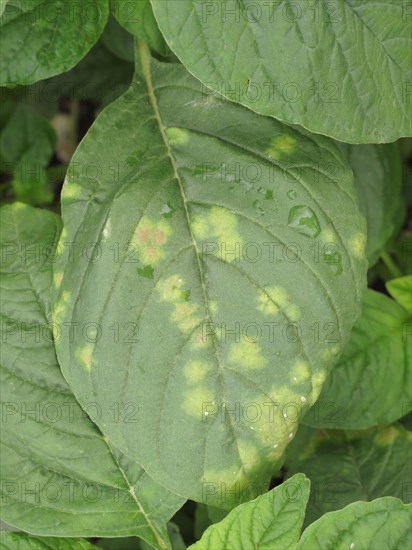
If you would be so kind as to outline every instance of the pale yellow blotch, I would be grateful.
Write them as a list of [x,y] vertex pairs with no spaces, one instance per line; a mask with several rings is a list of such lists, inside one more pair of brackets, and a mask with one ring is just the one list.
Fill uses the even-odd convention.
[[301,316],[301,311],[298,305],[291,302],[290,298],[286,290],[280,286],[277,285],[268,287],[263,290],[260,290],[258,296],[258,310],[267,315],[276,315],[281,309],[289,320],[293,322],[298,320]]
[[310,365],[305,361],[297,361],[292,368],[290,374],[290,379],[292,383],[297,384],[302,384],[310,380],[311,376],[311,372]]
[[204,404],[214,402],[214,396],[212,391],[203,386],[198,386],[194,388],[189,390],[184,393],[183,400],[181,406],[184,411],[191,416],[199,419],[202,417],[202,413],[204,409]]
[[319,396],[326,378],[327,374],[327,370],[319,370],[313,374],[312,379],[312,392],[309,401],[311,405],[315,403]]
[[239,499],[240,493],[248,486],[248,479],[243,468],[239,468],[237,464],[233,468],[229,468],[222,470],[211,469],[205,471],[202,480],[205,483],[211,483],[216,484],[220,489],[224,485],[227,498],[232,498],[235,500]]
[[209,309],[212,314],[216,314],[218,310],[218,303],[215,301],[210,301],[209,304]]
[[134,233],[133,242],[137,245],[139,257],[144,265],[154,265],[160,262],[165,257],[165,246],[172,232],[172,229],[170,224],[164,220],[154,221],[145,216],[140,221]]
[[13,204],[13,208],[16,210],[22,210],[28,208],[28,205],[25,203],[20,202],[16,202],[14,203]]
[[71,295],[69,291],[63,291],[62,295],[56,303],[54,307],[52,316],[54,323],[61,324],[65,317],[68,305],[70,301],[70,297]]
[[229,362],[246,369],[261,369],[266,365],[267,361],[262,355],[262,351],[261,347],[258,343],[241,340],[243,341],[233,343],[230,348],[228,358]]
[[337,243],[338,241],[338,237],[335,231],[329,228],[323,229],[320,235],[321,240],[326,244],[329,243]]
[[201,317],[197,314],[198,310],[198,305],[187,300],[187,296],[184,287],[184,280],[178,275],[172,275],[159,283],[158,288],[159,293],[162,300],[173,304],[173,310],[170,317],[172,321],[176,323],[181,331],[186,334],[191,332],[201,323]]
[[266,292],[260,290],[258,294],[258,310],[264,314],[272,316],[276,315],[279,311],[279,307],[273,302]]
[[53,283],[55,288],[59,288],[63,279],[63,272],[55,272],[53,276]]
[[237,445],[239,453],[240,458],[244,467],[246,471],[257,468],[261,461],[259,450],[249,441],[241,439],[237,441]]
[[172,145],[181,145],[189,142],[189,133],[186,129],[175,127],[171,127],[164,129],[169,142]]
[[76,358],[87,372],[90,372],[92,367],[94,344],[87,344],[77,349],[75,353]]
[[193,218],[192,227],[193,233],[197,239],[216,243],[218,247],[218,253],[220,258],[225,261],[232,262],[240,257],[240,251],[243,244],[243,240],[238,231],[238,223],[235,214],[222,207],[213,206],[207,214],[199,215]]
[[388,446],[392,445],[398,436],[400,432],[393,425],[388,427],[380,430],[376,436],[375,435],[374,441],[377,445],[382,446]]
[[198,361],[194,360],[196,361],[191,361],[185,365],[183,369],[183,373],[186,379],[189,384],[199,384],[203,383],[206,377],[207,373],[211,370],[211,365],[203,361]]
[[358,234],[353,235],[350,240],[349,243],[349,247],[352,252],[355,256],[359,258],[363,258],[365,254],[366,240],[366,239],[365,235],[361,233],[356,233]]
[[279,135],[272,138],[270,145],[266,153],[271,157],[278,160],[284,155],[289,155],[293,152],[295,148],[296,140],[293,136],[286,134],[282,135]]
[[328,349],[324,350],[322,354],[322,359],[326,361],[329,361],[333,359],[340,353],[340,349],[341,349],[339,344],[338,344],[334,346],[333,346]]
[[80,197],[82,192],[82,188],[79,184],[66,182],[62,190],[62,200],[65,201],[75,200],[79,198]]

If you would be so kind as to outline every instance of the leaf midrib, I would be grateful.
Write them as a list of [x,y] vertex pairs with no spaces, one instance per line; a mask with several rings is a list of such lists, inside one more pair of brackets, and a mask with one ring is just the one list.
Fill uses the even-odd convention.
[[[203,274],[198,246],[192,230],[190,213],[187,204],[187,199],[169,141],[166,134],[164,125],[160,114],[152,80],[150,69],[150,52],[148,46],[142,41],[138,39],[137,44],[142,69],[142,73],[145,80],[151,105],[158,124],[160,133],[169,157],[175,178],[178,184],[180,193],[182,200],[187,225],[190,236],[195,252],[198,271],[201,285],[206,316],[208,322],[212,323],[208,298]],[[224,380],[222,363],[218,349],[215,335],[212,335],[213,346],[219,369],[219,379],[223,397],[224,391]],[[248,474],[243,464],[239,449],[237,446],[237,440],[232,421],[229,416],[229,427],[233,434],[237,452],[245,476],[248,480]]]

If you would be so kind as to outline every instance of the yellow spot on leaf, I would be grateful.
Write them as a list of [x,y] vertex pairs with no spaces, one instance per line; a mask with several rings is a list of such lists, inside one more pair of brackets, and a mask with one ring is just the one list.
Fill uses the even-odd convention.
[[78,199],[81,196],[82,192],[82,187],[78,184],[74,183],[70,183],[66,181],[65,185],[63,186],[62,193],[62,200],[65,201],[69,201]]
[[218,248],[219,257],[225,261],[232,261],[240,257],[240,251],[244,241],[238,232],[238,224],[236,216],[225,208],[213,206],[207,214],[199,215],[194,218],[192,224],[193,232],[196,238],[210,243],[215,242]]
[[333,346],[328,349],[327,349],[322,353],[322,357],[325,361],[329,361],[336,357],[339,353],[341,348],[339,344]]
[[201,322],[201,317],[197,314],[198,310],[198,305],[190,301],[189,300],[190,292],[185,288],[183,279],[178,275],[172,275],[159,283],[158,290],[162,300],[173,304],[173,310],[171,314],[171,320],[176,323],[181,331],[187,334],[193,331]]
[[266,288],[263,290],[259,290],[258,297],[258,310],[267,315],[274,316],[282,310],[289,320],[293,322],[299,320],[301,313],[299,306],[291,302],[290,298],[287,292],[283,287],[277,286],[264,287]]
[[133,241],[138,247],[139,258],[144,265],[153,265],[159,262],[165,255],[164,245],[166,244],[172,231],[170,224],[164,220],[154,221],[144,216],[140,221],[134,233]]
[[305,361],[298,361],[292,368],[290,374],[290,378],[292,383],[297,384],[302,384],[310,380],[311,376],[311,372],[310,365]]
[[185,377],[189,384],[199,384],[203,383],[207,374],[211,369],[211,365],[203,361],[191,361],[185,365],[183,371]]
[[327,375],[327,371],[325,370],[319,370],[313,374],[312,379],[312,393],[309,401],[311,405],[315,403],[317,400],[319,396],[321,391]]
[[389,446],[393,444],[395,440],[398,436],[400,432],[394,426],[390,426],[384,428],[380,430],[374,439],[374,441],[377,445],[384,446]]
[[55,287],[55,288],[59,288],[61,284],[63,277],[63,272],[55,272],[53,276],[53,283]]
[[352,252],[355,256],[359,258],[363,258],[365,253],[366,241],[365,235],[361,233],[356,233],[358,234],[353,235],[349,242],[349,247]]
[[67,309],[70,299],[70,291],[63,291],[62,295],[56,303],[54,307],[52,316],[53,318],[53,322],[60,325],[63,321],[66,314]]
[[189,140],[189,133],[186,129],[175,127],[171,127],[164,129],[169,142],[172,145],[179,145],[187,143]]
[[183,410],[188,414],[199,419],[202,418],[202,414],[204,410],[205,405],[214,401],[214,395],[210,390],[203,386],[198,386],[194,388],[186,391],[183,398],[182,405]]
[[288,155],[292,153],[295,149],[296,139],[290,135],[287,134],[283,135],[279,135],[272,138],[270,145],[266,153],[271,157],[278,160],[284,155]]
[[77,349],[75,354],[76,358],[87,372],[91,371],[93,355],[93,351],[94,347],[93,344],[87,344]]
[[243,340],[240,342],[236,342],[231,345],[228,358],[229,362],[243,368],[250,369],[261,369],[266,365],[267,361],[262,355],[262,351],[259,343]]
[[237,445],[240,457],[246,471],[257,468],[261,461],[259,451],[256,446],[249,441],[245,440],[238,440]]

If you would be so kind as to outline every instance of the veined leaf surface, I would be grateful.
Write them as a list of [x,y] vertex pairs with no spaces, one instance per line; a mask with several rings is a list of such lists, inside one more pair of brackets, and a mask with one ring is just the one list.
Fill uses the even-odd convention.
[[[1,37],[0,42],[1,67],[0,72],[0,84],[4,86],[27,85],[68,70],[78,63],[86,54],[98,39],[106,24],[109,12],[108,0],[83,0],[77,3],[70,0],[15,0],[6,4],[0,16]],[[81,35],[78,34],[81,27]]]
[[403,504],[400,500],[392,497],[384,497],[368,502],[355,502],[338,511],[325,514],[305,530],[297,546],[297,550],[322,550],[326,549],[341,550],[354,550],[363,548],[367,549],[378,548],[382,550],[410,550],[412,543],[412,535],[410,527],[412,518],[412,504]]
[[183,499],[157,484],[133,461],[128,459],[107,442],[90,418],[99,415],[99,404],[94,400],[82,411],[60,371],[55,354],[52,329],[57,340],[60,328],[51,324],[50,292],[52,284],[52,264],[56,257],[55,249],[61,228],[60,218],[53,214],[18,203],[1,209],[2,264],[1,323],[2,340],[1,395],[2,406],[1,447],[2,464],[1,473],[2,504],[1,517],[6,523],[36,535],[71,536],[120,536],[135,535],[143,538],[156,548],[163,549],[169,548],[166,523],[183,503]]
[[[253,481],[262,492],[296,429],[300,412],[316,400],[327,373],[347,339],[358,313],[365,280],[365,232],[349,167],[336,146],[327,138],[310,136],[304,131],[256,114],[239,105],[203,96],[201,85],[179,64],[163,64],[150,59],[147,48],[140,44],[141,75],[121,98],[103,111],[75,153],[62,194],[64,228],[60,244],[74,242],[71,259],[68,246],[61,265],[54,265],[58,282],[53,318],[56,323],[95,323],[99,334],[87,341],[71,340],[65,330],[56,348],[63,372],[80,403],[97,399],[104,412],[98,424],[112,443],[134,458],[160,483],[185,496],[222,507],[231,505]],[[120,403],[120,415],[127,415],[130,407],[138,408],[137,422],[114,424],[111,408]]]
[[266,2],[227,0],[207,2],[200,0],[181,0],[174,2],[151,0],[155,16],[168,44],[191,73],[212,90],[259,113],[272,116],[289,123],[297,123],[314,132],[324,134],[349,143],[376,143],[393,141],[400,137],[412,134],[410,83],[412,79],[412,22],[404,3],[397,0],[341,0],[333,2],[305,0]]
[[72,539],[52,537],[36,537],[20,532],[0,532],[0,550],[85,550],[96,550],[97,547],[83,539]]

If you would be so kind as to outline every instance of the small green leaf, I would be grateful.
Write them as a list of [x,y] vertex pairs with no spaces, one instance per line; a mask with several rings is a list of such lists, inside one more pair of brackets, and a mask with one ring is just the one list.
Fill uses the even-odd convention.
[[[284,450],[293,437],[301,414],[316,401],[326,376],[349,335],[360,308],[366,270],[364,221],[359,211],[351,172],[342,154],[331,140],[259,115],[239,105],[216,99],[204,104],[201,85],[180,64],[162,63],[150,58],[147,47],[140,45],[141,70],[129,91],[102,112],[74,154],[62,194],[62,209],[65,227],[62,242],[76,242],[76,249],[89,251],[97,259],[88,263],[77,252],[70,261],[67,246],[54,269],[64,277],[55,295],[54,321],[84,324],[92,319],[102,325],[102,337],[86,348],[64,331],[56,347],[63,372],[81,405],[97,398],[103,409],[99,426],[112,443],[139,462],[156,481],[187,498],[226,508],[267,490],[271,475],[281,462]],[[138,403],[140,422],[124,424],[120,432],[107,403]],[[296,205],[302,205],[302,225],[289,224],[289,214]],[[85,175],[82,168],[93,158],[98,169]],[[113,326],[119,326],[121,345],[113,345]],[[323,338],[314,338],[313,327],[318,322]],[[153,278],[138,276],[149,264]],[[169,203],[171,218],[164,218],[164,203]],[[277,200],[264,200],[268,189]]]
[[129,0],[125,3],[124,0],[111,0],[110,3],[112,12],[114,16],[123,27],[135,36],[145,41],[151,47],[161,54],[165,56],[171,53],[167,46],[162,34],[159,29],[149,0]]
[[409,276],[400,277],[387,282],[386,287],[391,296],[412,315],[412,275],[407,275]]
[[373,1],[345,0],[332,2],[303,0],[268,2],[259,2],[230,0],[209,2],[198,0],[181,0],[174,2],[151,0],[155,16],[168,44],[190,72],[204,84],[203,91],[205,96],[218,93],[261,114],[273,116],[285,122],[299,124],[313,132],[328,135],[347,143],[373,143],[390,142],[412,133],[410,114],[412,94],[407,91],[412,78],[412,18],[407,13],[405,4],[396,0]]
[[310,481],[302,474],[297,474],[281,485],[249,502],[240,505],[235,508],[220,522],[209,527],[204,533],[200,541],[189,547],[189,550],[252,550],[258,548],[262,550],[281,550],[294,549],[299,538],[310,489]]
[[106,24],[109,12],[108,0],[84,0],[80,2],[39,0],[28,2],[24,0],[17,0],[12,2],[8,2],[0,19],[1,36],[0,41],[1,62],[0,69],[0,86],[10,86],[21,84],[30,84],[68,70],[80,61],[98,39]]
[[[151,479],[138,464],[123,455],[104,438],[90,418],[99,416],[100,406],[94,400],[82,411],[61,373],[56,358],[53,339],[58,340],[62,326],[51,324],[50,292],[52,285],[52,265],[59,253],[56,247],[61,227],[60,218],[52,213],[17,203],[1,208],[2,274],[1,313],[2,350],[1,379],[2,422],[1,427],[2,486],[1,517],[8,524],[37,535],[67,536],[117,536],[134,535],[145,539],[153,546],[162,550],[169,548],[166,523],[183,503],[183,499],[169,492]],[[119,431],[125,419],[119,415],[116,421]]]
[[367,236],[366,253],[370,266],[374,265],[378,259],[381,252],[387,243],[401,228],[405,217],[405,206],[402,194],[402,167],[399,149],[396,143],[379,145],[351,145],[337,142],[345,155],[354,173],[355,185],[360,201],[360,208],[366,219],[367,225]]
[[369,289],[365,295],[361,316],[353,329],[349,343],[344,349],[343,354],[327,379],[317,403],[310,409],[303,422],[311,426],[318,427],[348,429],[362,429],[397,420],[407,413],[412,407],[412,392],[411,385],[405,382],[411,379],[412,373],[411,354],[410,315],[399,305],[385,295]]
[[56,141],[56,135],[48,120],[25,105],[20,105],[15,110],[1,134],[0,143],[1,171],[14,174],[12,184],[18,201],[25,202],[35,205],[50,202],[54,196],[48,189],[48,182],[45,169],[49,162],[53,152]]
[[363,431],[350,432],[340,431],[312,430],[312,438],[293,455],[286,458],[286,466],[289,477],[298,471],[303,473],[311,480],[311,492],[306,512],[305,525],[312,523],[325,513],[339,509],[357,500],[368,501],[385,496],[397,497],[407,503],[411,502],[412,493],[408,489],[411,480],[410,459],[412,452],[412,435],[400,425],[394,424]]
[[412,505],[403,504],[400,500],[390,497],[385,497],[369,502],[356,502],[338,511],[328,513],[312,524],[305,530],[300,541],[297,546],[297,550],[367,550],[371,549],[388,550],[409,550],[412,546],[412,532],[410,528],[412,519]]
[[0,550],[83,550],[95,550],[98,548],[85,540],[81,539],[77,539],[50,537],[38,537],[19,532],[0,532]]

